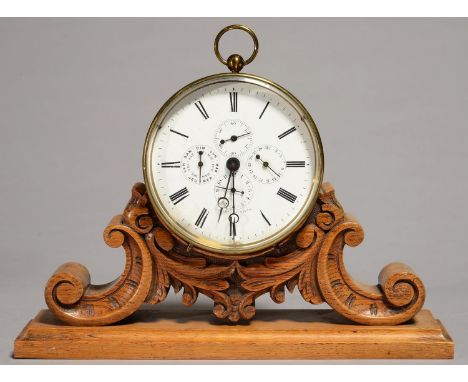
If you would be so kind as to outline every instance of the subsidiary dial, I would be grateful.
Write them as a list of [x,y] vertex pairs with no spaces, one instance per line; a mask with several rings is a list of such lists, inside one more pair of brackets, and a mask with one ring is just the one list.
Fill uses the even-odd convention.
[[222,154],[230,157],[243,155],[250,147],[252,143],[252,134],[251,130],[247,125],[247,124],[240,120],[226,120],[218,127],[215,133],[215,144]]
[[205,184],[213,180],[216,175],[219,171],[220,166],[219,165],[218,156],[212,149],[205,145],[197,145],[189,148],[184,154],[181,163],[181,168],[184,175],[188,180],[198,184]]
[[225,174],[224,176],[218,179],[215,185],[215,197],[219,202],[218,207],[222,209],[223,213],[232,212],[232,205],[233,193],[235,200],[235,207],[237,212],[245,212],[246,208],[253,198],[253,186],[252,182],[247,175],[237,172],[234,178],[234,185],[233,187],[232,176],[229,180],[229,174]]
[[286,162],[282,153],[279,149],[271,145],[263,145],[254,149],[251,155],[249,156],[247,166],[250,176],[255,180],[261,183],[266,184],[274,183],[280,179],[286,167]]

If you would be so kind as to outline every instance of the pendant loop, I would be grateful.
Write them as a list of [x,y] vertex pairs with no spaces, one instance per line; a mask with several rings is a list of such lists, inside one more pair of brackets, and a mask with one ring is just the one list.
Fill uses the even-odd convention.
[[[246,26],[238,24],[233,24],[235,25],[230,25],[222,29],[217,35],[214,42],[214,51],[216,56],[221,63],[225,65],[229,68],[231,72],[238,73],[241,71],[244,66],[250,64],[255,58],[258,52],[259,43],[256,35],[253,30]],[[231,30],[237,30],[235,29],[244,31],[250,35],[253,41],[254,45],[254,49],[250,57],[245,61],[242,56],[238,54],[233,54],[229,56],[227,60],[223,58],[219,51],[219,42],[222,36],[227,32]]]

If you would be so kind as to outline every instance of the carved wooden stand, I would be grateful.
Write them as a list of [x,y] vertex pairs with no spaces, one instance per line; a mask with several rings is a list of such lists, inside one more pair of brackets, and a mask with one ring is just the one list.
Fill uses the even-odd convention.
[[[137,183],[132,190],[132,196],[122,215],[115,216],[104,231],[104,240],[111,247],[123,247],[126,254],[126,264],[123,274],[112,282],[104,285],[91,285],[88,270],[78,263],[67,263],[58,268],[46,285],[45,298],[50,311],[41,311],[23,330],[15,341],[14,358],[136,359],[308,359],[393,358],[452,358],[454,344],[443,325],[426,310],[421,311],[425,296],[424,285],[408,266],[398,263],[387,265],[379,274],[379,285],[369,286],[355,281],[347,274],[343,262],[344,245],[356,246],[362,242],[365,234],[358,222],[344,212],[330,184],[323,184],[318,200],[308,220],[300,230],[269,251],[246,256],[224,256],[199,251],[176,237],[161,225],[149,202],[144,183]],[[286,287],[291,293],[296,286],[305,300],[312,304],[328,303],[334,310],[292,310],[260,311],[257,319],[249,322],[255,315],[255,299],[267,292],[276,303],[284,302]],[[157,304],[164,301],[171,285],[176,292],[183,289],[182,302],[191,306],[201,292],[214,301],[213,318],[197,311],[169,313],[146,307],[138,310],[143,303]],[[228,325],[243,320],[244,325]],[[385,326],[408,322],[404,325]],[[122,320],[118,325],[108,325]]]
[[72,325],[106,325],[119,321],[133,313],[144,303],[156,304],[164,301],[171,285],[176,292],[183,289],[182,301],[186,305],[192,305],[201,292],[214,301],[213,313],[216,317],[234,322],[253,319],[255,312],[255,299],[265,293],[269,293],[274,302],[281,303],[285,298],[285,288],[292,292],[296,285],[305,300],[313,304],[328,303],[336,312],[357,323],[372,325],[393,325],[408,321],[421,309],[425,298],[424,285],[408,266],[398,263],[387,265],[379,274],[379,285],[373,286],[364,285],[352,279],[345,270],[343,259],[343,249],[346,244],[354,247],[361,243],[364,237],[363,229],[355,219],[346,214],[336,198],[333,187],[329,184],[323,184],[317,203],[308,221],[300,230],[271,251],[247,258],[227,256],[223,258],[218,255],[199,252],[174,236],[160,224],[149,202],[144,183],[137,183],[132,190],[132,196],[122,215],[115,216],[104,231],[104,240],[111,247],[123,246],[126,253],[126,265],[123,274],[113,282],[103,285],[90,285],[90,275],[85,267],[77,263],[67,263],[61,266],[48,281],[45,291],[45,299],[51,311],[63,321]]

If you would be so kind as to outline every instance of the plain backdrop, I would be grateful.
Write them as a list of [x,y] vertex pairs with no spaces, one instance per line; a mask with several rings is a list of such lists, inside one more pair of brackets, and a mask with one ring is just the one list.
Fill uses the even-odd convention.
[[[258,58],[243,71],[270,78],[295,94],[311,112],[321,134],[325,155],[325,179],[332,182],[345,209],[356,216],[365,229],[366,239],[359,247],[346,250],[345,259],[350,274],[364,282],[376,284],[379,271],[388,262],[404,261],[420,275],[427,289],[426,307],[441,319],[456,342],[456,363],[468,362],[466,286],[468,282],[467,237],[468,155],[468,19],[63,19],[0,19],[0,363],[26,363],[10,359],[14,338],[39,309],[44,309],[43,286],[56,267],[67,261],[77,261],[88,267],[94,283],[108,282],[124,270],[123,250],[106,248],[101,235],[110,218],[121,211],[128,200],[133,183],[142,180],[141,157],[145,134],[153,117],[164,101],[182,86],[204,75],[226,71],[213,55],[212,44],[216,33],[227,24],[243,23],[254,28],[261,43]],[[222,42],[222,52],[249,54],[252,41],[240,33],[231,33]],[[316,308],[304,302],[296,290],[282,305],[273,304],[268,295],[258,299],[257,308]],[[179,306],[181,296],[172,294],[162,306]],[[210,301],[202,296],[194,307],[210,309]]]

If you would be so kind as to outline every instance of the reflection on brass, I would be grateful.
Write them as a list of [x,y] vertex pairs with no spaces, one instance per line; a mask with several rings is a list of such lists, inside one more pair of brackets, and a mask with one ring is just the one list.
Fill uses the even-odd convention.
[[[257,37],[252,29],[248,27],[243,25],[236,24],[225,27],[221,30],[216,37],[214,43],[214,51],[216,56],[220,62],[228,67],[230,71],[234,73],[238,73],[242,70],[244,66],[250,64],[255,58],[258,52],[259,43]],[[242,56],[238,54],[231,54],[226,61],[219,52],[219,42],[221,38],[224,34],[231,30],[242,30],[248,33],[251,37],[254,43],[254,48],[253,52],[250,57],[245,61]]]

